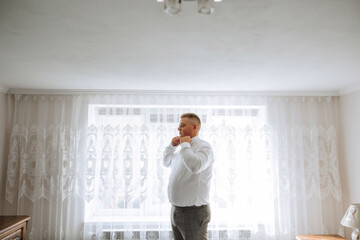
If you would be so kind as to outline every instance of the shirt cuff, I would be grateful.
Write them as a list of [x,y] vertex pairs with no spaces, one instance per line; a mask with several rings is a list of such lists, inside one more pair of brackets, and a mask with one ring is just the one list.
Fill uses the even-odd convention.
[[174,147],[171,143],[167,146],[167,148],[175,151],[175,150],[177,147],[178,146]]
[[191,148],[191,147],[190,143],[186,142],[184,142],[180,144],[181,148],[181,149],[190,148]]

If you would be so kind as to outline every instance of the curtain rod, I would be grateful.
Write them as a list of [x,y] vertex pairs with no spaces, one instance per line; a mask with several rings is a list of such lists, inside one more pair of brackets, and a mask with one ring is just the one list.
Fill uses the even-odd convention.
[[211,96],[339,96],[338,91],[199,91],[191,90],[187,91],[179,90],[168,90],[170,91],[162,90],[107,90],[72,89],[10,89],[6,92],[9,94],[18,94],[41,95],[80,95],[84,94],[95,95],[118,94],[131,95],[135,94],[156,95],[188,95]]

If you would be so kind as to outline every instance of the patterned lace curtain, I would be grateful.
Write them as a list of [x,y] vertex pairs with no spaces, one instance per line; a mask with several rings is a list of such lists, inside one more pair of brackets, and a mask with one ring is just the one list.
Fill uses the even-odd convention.
[[86,99],[70,96],[48,96],[14,95],[15,100],[8,162],[8,167],[6,183],[6,199],[5,214],[14,215],[27,215],[31,216],[27,232],[30,239],[79,239],[82,231],[85,202],[82,197],[85,190],[85,177],[83,173],[85,154],[81,149],[86,145],[87,103]]
[[209,239],[294,239],[297,233],[342,233],[343,229],[339,223],[343,213],[341,207],[341,193],[338,170],[337,124],[336,120],[337,98],[329,97],[291,97],[215,96],[184,94],[165,95],[142,94],[122,94],[122,95],[36,96],[16,95],[8,169],[6,198],[10,213],[31,215],[33,220],[30,225],[30,239],[172,239],[170,228],[169,205],[166,192],[169,170],[163,167],[161,162],[163,149],[177,133],[177,128],[180,115],[185,112],[196,112],[203,121],[200,137],[210,142],[214,149],[215,161],[211,192],[212,219],[209,226]]
[[337,97],[283,97],[281,98],[274,98],[269,101],[268,108],[269,123],[272,130],[271,142],[273,171],[275,182],[274,188],[276,201],[274,206],[275,218],[275,232],[279,231],[277,239],[293,239],[297,233],[316,233],[323,234],[334,233],[344,236],[344,229],[339,223],[343,215],[343,211],[341,206],[342,198],[338,161],[337,122]]

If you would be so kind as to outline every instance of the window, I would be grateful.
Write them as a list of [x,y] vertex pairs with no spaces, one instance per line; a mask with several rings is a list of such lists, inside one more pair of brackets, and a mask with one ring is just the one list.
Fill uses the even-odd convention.
[[[169,216],[170,205],[167,198],[167,185],[170,169],[163,167],[162,162],[162,154],[165,146],[169,144],[172,137],[178,135],[177,128],[181,114],[187,112],[196,112],[202,120],[202,127],[200,133],[200,137],[206,140],[212,145],[215,156],[215,161],[211,192],[211,198],[212,220],[208,229],[249,229],[253,231],[261,231],[261,225],[267,224],[273,218],[272,199],[271,193],[272,185],[271,172],[269,164],[268,130],[265,124],[265,110],[263,106],[158,106],[90,105],[89,109],[88,160],[88,183],[89,201],[86,205],[86,223],[104,223],[103,230],[106,231],[110,229],[132,231],[144,229],[154,229],[165,228],[170,229]],[[253,214],[257,212],[262,214]]]

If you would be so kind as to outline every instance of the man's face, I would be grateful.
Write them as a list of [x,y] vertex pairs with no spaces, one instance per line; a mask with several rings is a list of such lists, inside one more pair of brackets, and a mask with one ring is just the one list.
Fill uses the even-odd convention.
[[188,136],[193,137],[194,133],[194,127],[191,123],[188,118],[184,117],[186,118],[181,118],[181,120],[178,129],[180,137],[183,137]]

